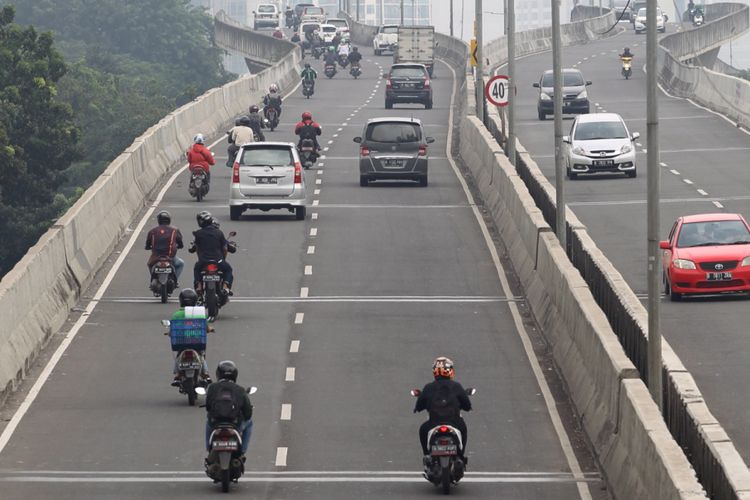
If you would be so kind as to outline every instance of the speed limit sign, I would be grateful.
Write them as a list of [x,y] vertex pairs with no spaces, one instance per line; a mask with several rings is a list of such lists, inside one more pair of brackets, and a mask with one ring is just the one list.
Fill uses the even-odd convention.
[[504,106],[508,105],[509,79],[507,75],[496,75],[489,80],[485,87],[485,95],[488,101],[496,106]]

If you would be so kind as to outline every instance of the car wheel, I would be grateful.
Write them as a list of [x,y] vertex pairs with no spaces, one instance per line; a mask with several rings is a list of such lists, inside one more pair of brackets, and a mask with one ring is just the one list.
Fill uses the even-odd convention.
[[539,120],[544,121],[546,118],[546,114],[540,110],[538,110],[538,118]]
[[381,51],[377,49],[374,49],[374,54],[375,56],[379,56],[381,55]]
[[637,172],[634,168],[634,170],[630,171],[627,172],[627,176],[631,178],[633,178],[637,177]]
[[393,104],[392,101],[386,100],[385,103],[385,109],[391,109],[393,108]]
[[295,208],[296,221],[297,220],[305,220],[306,214],[306,207],[304,206],[300,206]]
[[360,186],[363,187],[367,187],[369,182],[368,177],[364,175],[360,175]]
[[673,292],[666,273],[663,273],[664,293],[665,295],[669,295],[671,301],[676,302],[682,300],[682,294],[680,293]]
[[235,221],[239,220],[241,216],[243,211],[243,207],[234,206],[230,206],[230,220]]
[[428,100],[430,101],[426,101],[424,105],[425,107],[425,109],[432,109],[433,105],[433,104],[432,100]]
[[254,26],[254,30],[258,30],[258,26],[257,23],[254,23],[253,28]]
[[427,175],[422,175],[418,180],[420,188],[421,187],[427,187],[428,185],[428,179]]

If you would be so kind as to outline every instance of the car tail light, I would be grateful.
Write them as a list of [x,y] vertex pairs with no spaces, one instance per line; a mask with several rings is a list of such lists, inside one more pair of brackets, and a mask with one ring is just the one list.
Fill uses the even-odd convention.
[[424,80],[424,84],[423,86],[425,89],[429,89],[430,87],[430,80],[426,78]]
[[239,174],[240,165],[237,161],[233,164],[232,179],[232,183],[234,184],[238,184],[240,183],[240,179]]
[[448,427],[444,425],[441,425],[439,429],[440,432],[444,433],[448,432]]
[[295,162],[294,180],[294,184],[302,184],[302,168],[300,163],[299,162]]
[[421,156],[426,156],[427,154],[427,146],[425,145],[419,145],[419,150],[418,155]]
[[370,155],[370,151],[368,147],[366,146],[361,146],[360,149],[360,156],[362,157],[366,157]]
[[386,80],[386,89],[392,89],[392,83],[390,78]]
[[218,266],[215,264],[209,264],[208,266],[207,264],[206,270],[211,273],[214,273],[218,271]]

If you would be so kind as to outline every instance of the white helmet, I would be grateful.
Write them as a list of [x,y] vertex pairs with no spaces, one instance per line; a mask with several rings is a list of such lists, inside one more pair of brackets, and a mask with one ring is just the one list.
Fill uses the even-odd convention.
[[199,144],[204,144],[205,140],[203,134],[198,133],[200,134],[196,134],[193,139],[193,142]]
[[275,84],[271,84],[269,88],[269,92],[271,93],[275,93],[278,92],[278,86]]

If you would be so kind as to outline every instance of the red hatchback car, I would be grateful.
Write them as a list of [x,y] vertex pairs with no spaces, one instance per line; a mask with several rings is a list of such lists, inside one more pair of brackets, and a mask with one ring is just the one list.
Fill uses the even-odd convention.
[[679,218],[673,225],[667,241],[661,241],[664,289],[673,301],[680,300],[684,294],[706,294],[750,291],[750,227],[745,219],[739,214],[698,214]]

